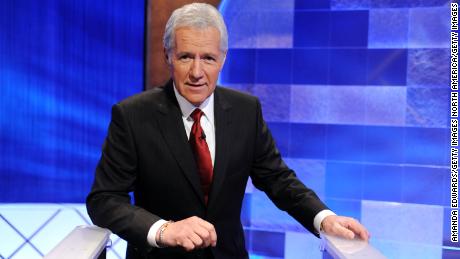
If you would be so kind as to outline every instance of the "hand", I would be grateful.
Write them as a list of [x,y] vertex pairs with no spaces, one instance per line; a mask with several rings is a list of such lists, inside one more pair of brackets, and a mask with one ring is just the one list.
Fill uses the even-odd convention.
[[331,235],[342,237],[349,239],[354,239],[356,234],[363,240],[367,242],[370,237],[370,235],[366,228],[356,220],[352,218],[334,215],[330,215],[323,219],[321,223],[321,227],[324,232]]
[[[198,217],[194,216],[180,221],[170,223],[163,233],[162,244],[163,246],[174,247],[178,246],[183,247],[186,251],[190,251],[195,249],[208,247],[211,246],[215,247],[217,240],[217,235],[214,226],[210,223]],[[159,233],[157,233],[157,242],[159,239]]]

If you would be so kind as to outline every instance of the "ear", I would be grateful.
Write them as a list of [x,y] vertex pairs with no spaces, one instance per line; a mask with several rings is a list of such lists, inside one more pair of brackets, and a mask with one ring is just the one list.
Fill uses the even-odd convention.
[[170,62],[169,55],[166,49],[164,48],[163,47],[165,59],[167,64],[170,65]]

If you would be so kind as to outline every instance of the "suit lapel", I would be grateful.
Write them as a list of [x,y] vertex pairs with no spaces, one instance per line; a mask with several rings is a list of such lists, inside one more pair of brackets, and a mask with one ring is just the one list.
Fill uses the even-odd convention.
[[204,196],[201,188],[200,181],[195,160],[186,135],[182,119],[182,115],[174,93],[172,82],[169,82],[165,87],[166,98],[164,102],[158,104],[158,110],[160,114],[158,118],[162,134],[165,140],[182,170],[185,176],[191,184],[194,191],[197,194],[204,205]]
[[225,178],[229,152],[229,143],[228,143],[231,130],[231,115],[230,117],[231,105],[227,101],[220,91],[219,87],[217,87],[214,93],[214,106],[215,128],[216,142],[214,170],[213,177],[213,181],[210,193],[208,207],[211,207],[216,201],[217,197]]

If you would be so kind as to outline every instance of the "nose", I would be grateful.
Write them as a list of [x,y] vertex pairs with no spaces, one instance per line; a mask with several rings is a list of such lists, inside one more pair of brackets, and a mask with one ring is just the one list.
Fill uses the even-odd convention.
[[203,70],[200,58],[195,58],[193,61],[191,69],[190,74],[191,79],[196,80],[198,80],[203,77]]

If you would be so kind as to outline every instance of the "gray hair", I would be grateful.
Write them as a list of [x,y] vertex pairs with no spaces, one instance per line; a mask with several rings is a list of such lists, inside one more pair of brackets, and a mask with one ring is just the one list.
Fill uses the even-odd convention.
[[216,28],[220,33],[220,51],[226,52],[228,48],[228,38],[227,29],[222,16],[214,6],[204,3],[193,3],[182,6],[174,11],[166,24],[163,42],[164,47],[168,53],[175,47],[175,30],[180,27],[190,27],[204,29],[210,27]]

